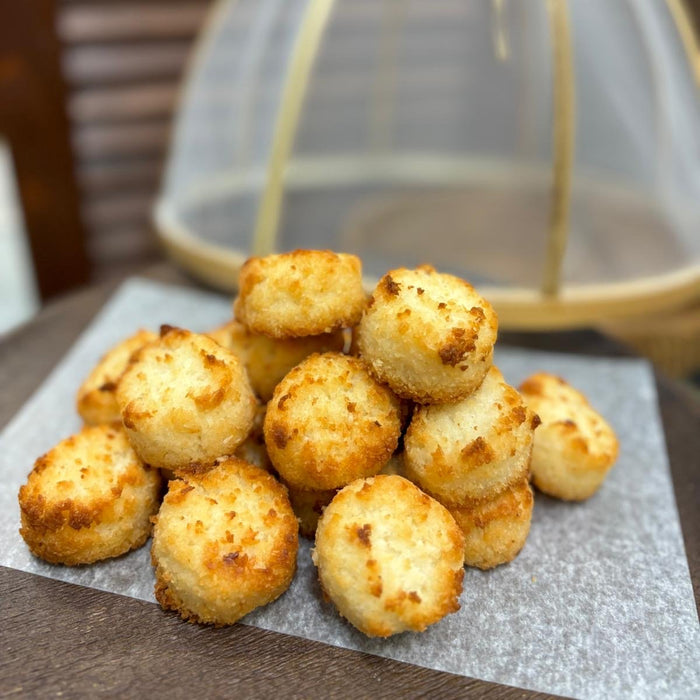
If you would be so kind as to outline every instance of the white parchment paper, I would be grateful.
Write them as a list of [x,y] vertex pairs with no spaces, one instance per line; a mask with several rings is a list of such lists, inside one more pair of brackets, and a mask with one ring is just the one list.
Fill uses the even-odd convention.
[[[586,358],[497,347],[496,360],[508,381],[516,385],[530,373],[541,369],[558,373],[584,392],[615,429],[622,445],[619,459],[599,493],[583,504],[564,504],[537,494],[531,532],[525,548],[515,561],[487,573],[467,568],[460,610],[421,634],[405,634],[386,640],[369,640],[341,620],[329,604],[322,602],[306,541],[299,550],[299,571],[289,591],[271,605],[248,616],[244,623],[454,673],[531,689],[577,697],[690,698],[700,694],[700,632],[673,492],[652,372],[642,360]],[[156,329],[163,322],[205,332],[231,317],[230,299],[135,279],[123,285],[0,437],[0,565],[154,602],[148,546],[121,558],[88,567],[71,568],[47,565],[31,556],[19,535],[18,490],[38,456],[81,426],[73,406],[77,387],[106,349],[141,326]]]

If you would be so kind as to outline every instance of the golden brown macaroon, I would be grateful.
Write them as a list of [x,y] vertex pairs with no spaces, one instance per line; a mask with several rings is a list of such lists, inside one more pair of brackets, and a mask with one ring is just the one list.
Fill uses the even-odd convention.
[[589,403],[584,395],[572,387],[562,378],[546,373],[537,373],[525,380],[520,386],[520,390],[531,409],[537,412],[542,421],[535,438],[531,463],[533,484],[541,491],[559,499],[578,501],[587,499],[597,491],[617,458],[619,446],[617,438],[612,428]]
[[117,399],[128,436],[138,454],[150,465],[175,470],[208,468],[217,457],[233,454],[251,430],[256,408],[256,401],[242,363],[234,354],[206,336],[175,328],[165,327],[159,341],[146,346],[139,351],[121,378],[117,391]]
[[534,430],[538,423],[537,416],[526,407],[519,393],[505,382],[499,370],[492,366],[480,387],[467,398],[458,403],[417,407],[404,439],[406,476],[445,503],[460,503],[467,499],[480,499],[493,497],[528,474]]
[[464,542],[462,533],[451,515],[442,505],[401,476],[380,475],[356,480],[341,490],[327,507],[319,521],[312,555],[323,590],[334,603],[341,615],[366,635],[384,637],[406,631],[422,631],[448,614],[459,609],[458,599],[462,591]]
[[115,394],[119,379],[125,370],[132,355],[148,343],[158,339],[158,335],[151,331],[142,329],[133,335],[119,343],[107,352],[93,369],[78,390],[76,403],[78,412],[85,423],[93,425],[121,422],[121,417]]
[[185,620],[218,625],[232,624],[256,608],[271,602],[287,590],[295,573],[298,544],[297,523],[284,487],[267,472],[236,458],[224,458],[213,470],[172,481],[155,521],[151,554],[156,577],[155,596],[164,609],[177,611]]
[[400,397],[422,403],[443,403],[459,401],[478,387],[492,363],[493,348],[497,335],[497,317],[491,306],[465,281],[451,275],[438,273],[431,266],[422,266],[414,270],[400,269],[391,271],[380,280],[371,297],[358,329],[357,345],[361,356],[379,380],[388,384]]
[[269,455],[275,468],[283,479],[294,487],[307,490],[326,490],[338,488],[357,478],[378,473],[394,452],[400,432],[400,408],[398,400],[389,389],[376,381],[359,359],[337,353],[313,354],[292,370],[278,385],[267,409],[264,430]]
[[252,331],[276,338],[302,337],[332,332],[358,323],[367,300],[362,281],[360,259],[354,255],[323,250],[297,250],[290,252],[248,259],[240,270],[239,295],[234,304],[235,317]]
[[21,513],[21,535],[34,555],[51,563],[70,565],[86,564],[121,555],[144,544],[151,532],[151,516],[158,510],[161,482],[158,471],[145,466],[131,447],[124,432],[119,426],[86,426],[78,433],[62,441],[37,460],[25,484],[19,489],[19,502]]
[[448,509],[461,529],[465,536],[464,561],[465,565],[482,569],[490,569],[513,560],[523,548],[530,530],[534,499],[527,477],[523,479],[491,499],[479,501],[468,501],[458,505],[447,505]]
[[234,320],[208,333],[218,343],[232,351],[242,360],[254,391],[264,402],[270,399],[277,384],[289,371],[306,357],[315,352],[342,351],[346,342],[343,331],[319,335],[296,338],[276,339],[250,332],[240,321]]

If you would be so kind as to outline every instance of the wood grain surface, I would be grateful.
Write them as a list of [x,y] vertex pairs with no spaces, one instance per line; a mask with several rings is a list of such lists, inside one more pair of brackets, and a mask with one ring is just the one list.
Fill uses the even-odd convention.
[[[236,696],[247,698],[419,697],[544,698],[550,696],[423,668],[242,625],[219,629],[191,625],[149,603],[47,579],[0,567],[0,697],[190,697],[195,693],[202,697]],[[61,299],[42,310],[36,319],[0,342],[0,426],[4,426],[70,346],[114,289],[112,285],[90,288]],[[697,455],[700,451],[698,406],[676,386],[660,376],[657,381],[678,504],[697,604],[700,576]],[[598,334],[585,332],[550,335],[503,334],[499,343],[599,355],[625,355],[623,348]],[[150,269],[147,276],[164,282],[188,282],[166,264]]]

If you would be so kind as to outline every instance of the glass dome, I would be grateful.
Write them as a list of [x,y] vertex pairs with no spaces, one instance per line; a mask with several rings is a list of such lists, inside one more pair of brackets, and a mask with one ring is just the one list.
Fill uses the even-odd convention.
[[369,281],[391,268],[427,262],[472,281],[495,305],[504,328],[568,327],[612,317],[669,308],[700,296],[700,83],[691,61],[695,39],[680,0],[439,0],[309,0],[290,3],[280,0],[221,0],[215,4],[194,54],[183,90],[169,161],[154,217],[165,247],[185,268],[222,289],[235,289],[238,269],[248,255],[300,248],[330,248],[359,254]]

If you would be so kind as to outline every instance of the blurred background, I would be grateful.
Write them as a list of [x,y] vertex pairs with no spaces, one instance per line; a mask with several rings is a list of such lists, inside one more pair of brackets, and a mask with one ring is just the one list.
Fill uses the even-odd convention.
[[[173,155],[167,183],[162,185],[185,68],[213,3],[208,0],[90,0],[0,0],[0,335],[33,315],[42,303],[83,284],[118,278],[163,258],[163,250],[153,223],[153,206],[164,201],[175,211],[180,197],[178,174],[184,157],[192,173],[210,166],[197,160],[197,147],[185,144]],[[648,319],[601,325],[636,347],[673,375],[691,377],[699,372],[700,307],[697,300],[678,314],[669,314],[656,337],[675,335],[674,357],[650,339]],[[511,0],[479,0],[482,25],[472,20],[472,46],[485,36],[484,64],[469,67],[483,73],[507,58],[517,68],[520,37],[517,30],[526,15],[518,15]],[[313,126],[314,98],[323,102],[324,70],[332,71],[358,60],[357,39],[343,52],[343,34],[332,18],[328,26],[329,39],[321,50],[297,144],[300,153],[334,150],[323,145],[323,130]],[[219,42],[223,50],[234,51],[239,41],[238,61],[251,54],[251,32],[263,22],[263,5],[241,2],[248,15],[239,9],[232,45]],[[364,206],[352,210],[356,236],[365,235],[364,244],[348,238],[350,245],[368,245],[376,219],[383,221],[395,211]],[[497,122],[503,114],[469,98],[468,90],[463,107],[475,124]],[[523,252],[508,244],[500,247],[511,257],[501,263],[517,283],[524,273]],[[524,225],[517,208],[509,209],[510,200],[493,202],[490,211],[501,211],[500,226]],[[626,62],[634,63],[637,57],[623,50],[614,65],[600,66],[615,89],[615,75],[626,77]],[[460,54],[458,41],[445,56],[454,56],[454,69],[440,67],[445,86],[473,54]],[[546,16],[536,15],[535,50],[549,56]],[[550,158],[552,122],[545,114],[542,135],[535,130],[535,151],[539,148]],[[604,163],[606,153],[595,153],[596,144],[578,140],[576,158]],[[682,4],[697,35],[700,24],[700,0],[688,0]],[[641,122],[657,107],[631,104],[627,110]],[[382,19],[368,13],[366,29],[383,31]],[[597,92],[579,81],[588,109]],[[609,23],[611,39],[635,31]],[[297,242],[289,226],[279,234],[284,245]],[[469,205],[476,210],[489,193],[475,192]],[[278,15],[293,14],[293,4],[276,3]],[[545,231],[548,209],[530,224]],[[540,74],[543,85],[551,87],[553,67]],[[653,239],[641,239],[628,245],[653,249]],[[206,228],[212,217],[192,217],[193,225]],[[180,131],[186,133],[187,110],[180,106]],[[430,20],[426,11],[415,15],[418,29]],[[634,226],[643,232],[649,217],[642,212]],[[438,208],[443,212],[453,206],[442,192]],[[700,75],[700,55],[695,54],[690,71]],[[292,199],[286,207],[292,221],[299,208]],[[593,2],[591,15],[605,11],[605,2]],[[373,249],[380,265],[383,252],[392,261],[392,251]],[[334,118],[350,142],[352,129]],[[700,237],[692,222],[685,235]],[[677,35],[678,55],[684,52],[682,37]],[[589,44],[606,41],[604,36],[592,36]],[[410,210],[401,222],[418,220]],[[342,19],[343,3],[337,3],[336,16]],[[682,118],[669,123],[688,129]],[[529,248],[542,249],[545,244],[536,240]],[[441,251],[449,266],[451,249]],[[483,264],[479,269],[487,281],[489,271]],[[580,256],[567,267],[579,269]],[[437,46],[450,44],[437,34]],[[658,9],[664,0],[647,0]],[[691,162],[700,163],[700,153],[694,152]],[[187,98],[197,97],[190,83]],[[629,5],[643,5],[645,0],[630,0]],[[418,65],[428,59],[416,53]],[[415,100],[411,109],[420,110],[420,101]],[[662,245],[656,259],[668,251]],[[645,69],[654,75],[654,63]],[[400,2],[387,3],[396,10]]]

